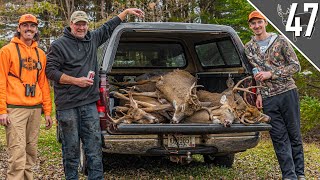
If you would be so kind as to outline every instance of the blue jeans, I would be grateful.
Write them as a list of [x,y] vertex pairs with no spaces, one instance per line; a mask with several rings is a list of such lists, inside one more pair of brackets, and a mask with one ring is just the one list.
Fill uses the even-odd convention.
[[300,130],[300,110],[298,94],[296,89],[294,89],[283,93],[269,98],[263,99],[263,112],[271,117],[271,124],[272,128],[270,134],[277,157],[282,173],[282,178],[297,179],[297,176],[301,176],[304,175],[304,158],[302,140]]
[[75,179],[78,180],[78,172],[80,152],[80,138],[82,142],[85,154],[87,159],[88,175],[88,179],[93,180],[103,180],[102,148],[101,133],[98,113],[95,103],[85,105],[81,106],[70,109],[57,111],[57,118],[59,125],[59,129],[62,142],[62,148],[63,162],[65,175],[67,180],[71,180]]

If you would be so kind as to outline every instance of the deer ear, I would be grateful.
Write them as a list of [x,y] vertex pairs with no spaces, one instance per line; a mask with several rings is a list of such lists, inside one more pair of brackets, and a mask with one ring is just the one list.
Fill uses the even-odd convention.
[[220,100],[221,105],[222,104],[226,104],[227,103],[227,99],[226,95],[223,95]]

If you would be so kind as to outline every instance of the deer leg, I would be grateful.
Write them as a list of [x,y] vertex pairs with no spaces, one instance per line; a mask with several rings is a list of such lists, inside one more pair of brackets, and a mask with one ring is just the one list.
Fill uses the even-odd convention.
[[121,114],[125,115],[124,111],[125,112],[126,112],[130,109],[128,107],[118,106],[113,109],[117,112],[123,113]]
[[[132,95],[139,96],[145,96],[150,97],[157,98],[158,96],[156,92],[132,92]],[[129,91],[124,89],[119,89],[119,91],[124,92],[128,94],[129,94]],[[126,96],[128,95],[123,95]]]
[[[111,95],[112,93],[114,97],[121,99],[126,100],[130,102],[130,99],[124,95],[118,92],[111,92]],[[155,105],[148,103],[140,101],[135,101],[136,103],[145,107],[154,107]]]

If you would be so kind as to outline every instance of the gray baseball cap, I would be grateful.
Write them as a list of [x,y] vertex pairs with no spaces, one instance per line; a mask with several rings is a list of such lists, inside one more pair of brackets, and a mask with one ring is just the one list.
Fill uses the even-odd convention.
[[74,23],[76,23],[80,21],[84,21],[88,23],[89,21],[89,19],[87,15],[84,11],[76,11],[74,12],[73,12],[70,18],[70,21]]

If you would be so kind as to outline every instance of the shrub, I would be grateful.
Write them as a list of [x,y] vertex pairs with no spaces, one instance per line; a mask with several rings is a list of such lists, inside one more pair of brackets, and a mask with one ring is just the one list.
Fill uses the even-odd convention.
[[320,121],[319,115],[320,113],[320,103],[319,99],[312,97],[308,96],[304,96],[301,101],[300,104],[301,118],[302,132],[304,133],[308,133],[306,132],[310,131],[318,125]]
[[9,42],[5,40],[1,40],[0,38],[0,48],[1,48]]

